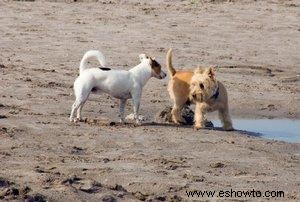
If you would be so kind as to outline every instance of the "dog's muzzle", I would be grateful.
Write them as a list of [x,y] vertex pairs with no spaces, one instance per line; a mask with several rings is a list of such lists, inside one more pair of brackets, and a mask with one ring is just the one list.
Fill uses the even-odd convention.
[[162,71],[161,71],[160,75],[156,78],[160,79],[164,79],[166,77],[166,73]]

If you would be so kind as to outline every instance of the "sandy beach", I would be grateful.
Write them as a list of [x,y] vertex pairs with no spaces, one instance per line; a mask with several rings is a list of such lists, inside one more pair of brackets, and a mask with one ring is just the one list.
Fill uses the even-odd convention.
[[[140,112],[146,119],[140,127],[130,123],[123,125],[117,123],[118,100],[106,95],[91,94],[83,110],[83,117],[87,118],[86,122],[70,123],[68,118],[74,99],[72,85],[78,74],[79,63],[86,50],[97,49],[103,52],[111,68],[128,70],[139,63],[138,54],[145,53],[154,57],[161,63],[165,72],[165,56],[168,49],[173,47],[173,65],[179,69],[192,69],[199,64],[216,66],[218,79],[227,87],[232,118],[271,119],[300,119],[300,69],[299,18],[300,4],[296,1],[263,0],[259,1],[213,1],[181,0],[127,1],[120,0],[100,1],[36,1],[31,2],[15,1],[0,1],[0,195],[0,200],[35,201],[174,201],[206,200],[222,201],[226,198],[189,197],[186,191],[201,190],[236,190],[284,191],[284,197],[258,198],[249,197],[227,198],[232,201],[300,201],[300,144],[259,138],[250,131],[238,131],[226,132],[218,128],[211,130],[205,129],[196,131],[190,126],[179,126],[169,123],[158,122],[157,114],[171,104],[167,90],[169,77],[163,80],[150,79],[143,91]],[[127,102],[126,115],[132,113],[132,102]],[[210,118],[215,118],[217,114],[213,113]],[[91,62],[91,67],[99,64]]]

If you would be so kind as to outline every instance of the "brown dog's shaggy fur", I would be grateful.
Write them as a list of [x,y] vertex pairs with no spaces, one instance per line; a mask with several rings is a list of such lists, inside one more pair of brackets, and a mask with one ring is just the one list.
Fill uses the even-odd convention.
[[228,101],[226,89],[222,83],[216,80],[215,73],[213,68],[206,69],[199,67],[194,70],[196,71],[177,71],[173,68],[172,61],[172,51],[171,49],[167,52],[166,59],[166,64],[168,68],[170,76],[171,77],[169,82],[168,89],[170,97],[174,103],[172,111],[172,121],[178,124],[186,122],[181,116],[181,112],[186,103],[191,102],[196,104],[195,115],[195,123],[194,127],[197,129],[204,128],[207,121],[205,115],[206,112],[210,112],[218,110],[220,118],[223,124],[223,128],[226,130],[233,130],[231,119],[229,115],[228,105]]

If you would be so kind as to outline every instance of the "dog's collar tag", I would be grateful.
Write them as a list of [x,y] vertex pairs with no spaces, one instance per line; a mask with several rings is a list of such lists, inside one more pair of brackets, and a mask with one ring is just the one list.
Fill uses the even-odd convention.
[[219,94],[219,86],[218,86],[215,91],[215,92],[212,96],[211,98],[216,99],[218,98]]

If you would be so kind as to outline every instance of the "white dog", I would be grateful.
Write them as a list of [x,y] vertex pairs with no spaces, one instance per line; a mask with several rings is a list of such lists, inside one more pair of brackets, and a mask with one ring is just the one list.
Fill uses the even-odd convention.
[[[166,77],[166,73],[161,70],[161,65],[153,58],[149,57],[144,54],[139,54],[140,61],[141,63],[128,71],[124,70],[113,70],[109,68],[106,68],[106,63],[104,55],[99,51],[95,50],[91,50],[86,52],[81,61],[79,71],[80,69],[80,74],[74,82],[74,91],[76,99],[72,106],[72,110],[70,116],[70,122],[81,120],[81,111],[91,91],[103,92],[107,93],[116,98],[120,99],[120,105],[119,112],[120,122],[124,123],[124,110],[127,99],[132,98],[134,109],[134,120],[139,124],[138,113],[140,104],[140,100],[143,87],[151,77],[162,79]],[[87,68],[87,63],[89,58],[96,58],[103,68]],[[77,113],[77,118],[73,118],[76,111]]]

